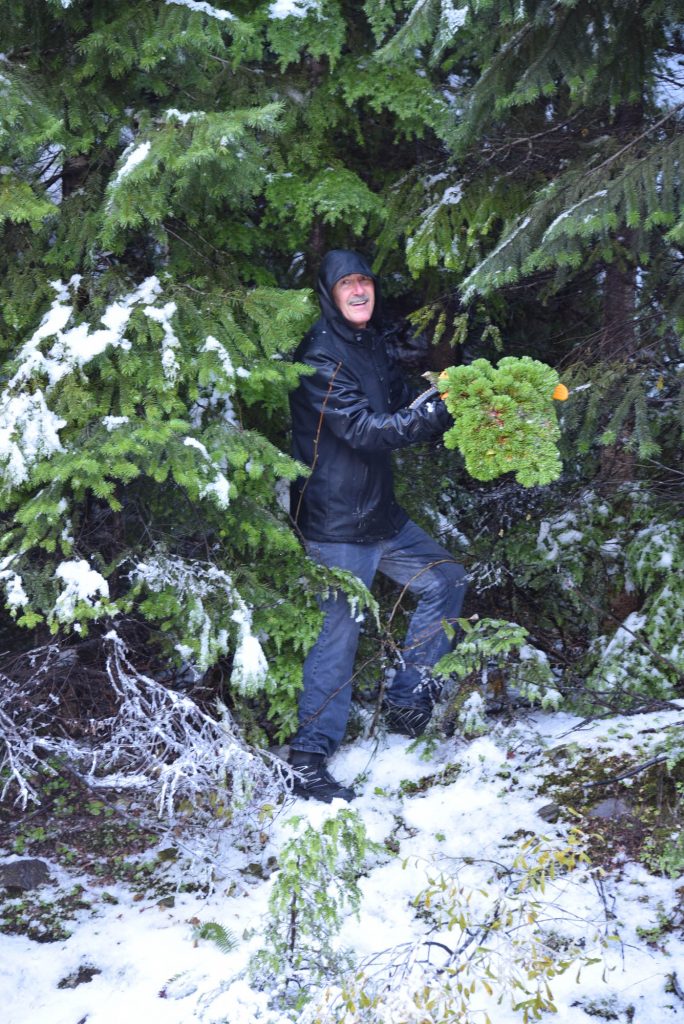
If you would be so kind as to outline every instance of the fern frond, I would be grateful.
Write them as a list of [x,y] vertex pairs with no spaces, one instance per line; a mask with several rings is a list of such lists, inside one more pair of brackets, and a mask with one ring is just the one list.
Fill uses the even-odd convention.
[[214,921],[207,921],[195,927],[193,932],[195,940],[207,940],[213,942],[220,951],[227,954],[235,949],[237,945],[237,940],[234,934],[222,925]]

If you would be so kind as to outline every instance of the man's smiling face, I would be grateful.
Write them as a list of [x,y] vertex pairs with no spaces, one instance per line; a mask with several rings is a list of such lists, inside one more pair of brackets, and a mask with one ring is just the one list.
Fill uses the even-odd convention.
[[375,291],[373,279],[363,274],[355,273],[346,275],[338,280],[333,287],[332,292],[333,300],[345,319],[360,328],[365,328],[372,316],[375,302]]

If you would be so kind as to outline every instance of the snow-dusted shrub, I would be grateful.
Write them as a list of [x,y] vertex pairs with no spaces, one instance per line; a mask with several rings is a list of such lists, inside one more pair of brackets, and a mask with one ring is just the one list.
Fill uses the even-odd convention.
[[28,654],[29,675],[19,675],[21,659],[15,658],[16,678],[3,672],[0,693],[0,798],[12,797],[23,806],[40,798],[35,778],[36,769],[55,775],[65,768],[93,790],[135,795],[142,818],[168,825],[183,817],[190,831],[215,819],[242,829],[264,803],[276,802],[285,789],[284,772],[278,760],[252,750],[244,743],[226,707],[219,707],[217,716],[206,713],[186,694],[175,692],[133,666],[123,639],[113,630],[101,641],[107,654],[103,673],[90,672],[90,688],[97,693],[97,707],[76,708],[69,718],[51,684],[67,667],[76,674],[74,648],[62,650],[55,644]]
[[119,700],[117,712],[110,721],[101,724],[110,731],[108,742],[87,753],[88,780],[96,787],[140,786],[154,794],[159,813],[171,818],[181,803],[196,807],[206,804],[208,794],[224,790],[231,817],[258,800],[267,802],[279,791],[274,779],[278,772],[265,756],[252,751],[244,744],[226,708],[220,708],[220,718],[209,716],[187,695],[175,692],[134,668],[119,636],[113,631],[104,638],[109,646],[107,671],[114,691]]
[[[679,518],[666,508],[659,508],[647,493],[635,488],[632,494],[620,494],[616,503],[600,502],[588,494],[586,503],[571,522],[568,513],[559,521],[543,524],[544,536],[537,541],[557,562],[576,603],[590,607],[596,616],[597,631],[579,668],[583,678],[581,700],[602,703],[615,707],[644,699],[673,697],[684,672],[684,648],[681,625],[684,612],[684,580],[678,567],[684,564],[684,536]],[[593,560],[603,571],[602,587],[589,589],[592,578],[596,580],[596,570],[588,565]],[[620,607],[633,607],[625,614]]]
[[511,865],[483,886],[470,883],[458,872],[428,868],[428,885],[415,897],[415,904],[428,927],[427,936],[408,944],[387,948],[357,965],[353,973],[321,990],[299,1018],[301,1024],[459,1024],[493,1023],[502,1004],[525,1024],[555,1010],[552,979],[561,973],[600,961],[602,938],[587,932],[587,925],[575,911],[561,910],[566,893],[590,870],[580,834],[573,830],[564,843],[537,837],[523,842]]
[[474,737],[487,732],[487,724],[485,718],[486,705],[481,693],[475,690],[465,699],[459,710],[458,717],[458,722],[462,735],[469,737]]
[[487,730],[483,716],[486,700],[498,700],[503,706],[512,696],[521,697],[527,702],[547,707],[556,707],[562,699],[556,689],[554,678],[546,655],[528,642],[528,630],[518,624],[494,619],[481,619],[474,623],[464,619],[459,621],[464,634],[453,650],[441,659],[435,669],[438,675],[453,678],[448,685],[449,703],[445,715],[456,718],[462,731],[468,735],[477,735]]
[[217,566],[197,559],[189,560],[158,550],[145,560],[136,562],[130,571],[129,578],[133,584],[132,595],[144,597],[139,606],[144,615],[153,620],[169,614],[170,605],[177,607],[179,625],[176,649],[182,659],[192,663],[201,674],[220,657],[227,654],[231,645],[231,628],[236,632],[231,680],[236,689],[243,692],[256,689],[262,684],[268,668],[265,656],[259,641],[252,631],[252,612],[236,590],[231,576]]
[[[568,503],[562,490],[532,497],[528,509],[512,495],[493,521],[503,525],[497,534],[485,534],[477,547],[487,556],[470,567],[471,589],[494,601],[510,601],[517,621],[529,628],[530,637],[520,645],[513,665],[505,667],[506,682],[517,686],[529,676],[529,699],[556,705],[561,697],[583,712],[607,708],[622,709],[653,698],[675,697],[684,668],[680,625],[684,606],[684,579],[677,567],[684,564],[684,537],[676,507],[636,485],[621,485],[610,497],[584,488]],[[467,634],[455,659],[471,658],[472,635]],[[507,498],[503,487],[500,501]]]

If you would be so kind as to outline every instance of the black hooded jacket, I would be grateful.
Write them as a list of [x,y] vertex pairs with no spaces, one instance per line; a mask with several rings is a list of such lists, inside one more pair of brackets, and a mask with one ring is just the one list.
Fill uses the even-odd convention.
[[[393,537],[409,518],[396,502],[393,489],[392,450],[436,438],[453,422],[442,401],[428,402],[416,409],[406,408],[412,396],[389,357],[375,323],[380,301],[378,282],[364,258],[348,250],[331,250],[322,261],[317,285],[322,315],[303,339],[293,358],[314,368],[313,374],[303,376],[290,398],[294,457],[311,468],[311,475],[294,481],[291,490],[291,512],[296,525],[307,540],[366,543]],[[359,329],[341,315],[332,298],[332,287],[343,275],[362,274],[375,280],[376,302],[373,316],[366,329]]]

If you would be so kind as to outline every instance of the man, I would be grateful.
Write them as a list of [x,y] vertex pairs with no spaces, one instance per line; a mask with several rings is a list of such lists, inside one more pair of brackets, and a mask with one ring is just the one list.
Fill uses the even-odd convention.
[[[441,399],[409,408],[410,393],[393,366],[376,326],[379,301],[379,284],[363,256],[347,250],[331,250],[322,260],[317,285],[322,315],[300,344],[294,358],[313,368],[312,375],[303,375],[291,398],[293,456],[311,468],[311,474],[294,482],[291,491],[291,514],[311,557],[324,565],[348,570],[370,587],[377,570],[419,598],[408,629],[400,660],[384,706],[388,729],[413,737],[420,735],[429,721],[432,705],[429,670],[451,645],[442,624],[459,616],[466,587],[466,571],[401,510],[393,494],[392,451],[438,437],[453,422]],[[290,763],[295,770],[294,793],[328,802],[335,798],[351,800],[356,794],[330,776],[325,763],[343,740],[351,702],[353,666],[361,627],[344,594],[339,591],[321,602],[324,619],[319,637],[305,660],[298,730],[290,745]]]

